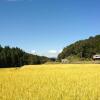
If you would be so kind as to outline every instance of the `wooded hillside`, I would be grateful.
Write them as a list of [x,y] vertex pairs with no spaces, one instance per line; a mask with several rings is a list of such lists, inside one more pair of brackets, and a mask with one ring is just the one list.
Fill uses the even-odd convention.
[[95,37],[91,37],[88,39],[78,41],[70,45],[65,47],[62,52],[58,55],[58,59],[60,60],[66,58],[70,56],[76,56],[82,58],[86,58],[91,59],[91,57],[95,54],[100,54],[100,35],[96,35]]
[[22,49],[15,47],[17,48],[12,47],[14,48],[10,48],[9,46],[5,46],[5,47],[0,46],[0,67],[19,67],[24,65],[39,64],[46,63],[44,62],[48,61],[48,58],[47,57],[35,55],[24,52]]

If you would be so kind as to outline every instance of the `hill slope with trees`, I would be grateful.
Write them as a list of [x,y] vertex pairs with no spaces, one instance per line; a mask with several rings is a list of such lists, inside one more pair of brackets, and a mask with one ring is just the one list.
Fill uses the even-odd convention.
[[12,47],[14,48],[10,48],[9,46],[5,46],[5,47],[0,46],[0,66],[1,68],[8,67],[19,67],[25,65],[38,64],[42,64],[48,61],[49,58],[42,56],[35,55],[24,52],[22,49],[15,47],[17,48]]
[[70,57],[71,56],[76,56],[80,58],[87,59],[85,58],[90,59],[91,59],[94,54],[100,54],[100,35],[96,35],[95,37],[91,37],[87,39],[78,41],[64,48],[62,52],[58,55],[58,58],[59,60]]

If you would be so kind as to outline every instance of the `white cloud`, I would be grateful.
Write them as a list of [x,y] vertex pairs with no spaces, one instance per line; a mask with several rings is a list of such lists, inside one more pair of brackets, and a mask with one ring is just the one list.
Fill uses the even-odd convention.
[[31,51],[32,54],[36,54],[36,51],[34,50]]
[[49,57],[57,57],[58,55],[62,50],[56,51],[58,50],[49,50],[47,54],[45,54]]
[[53,54],[57,53],[57,50],[50,50],[47,52]]
[[60,53],[64,50],[62,49],[58,51],[60,52],[58,53]]
[[61,48],[61,50],[57,50],[52,49],[50,50],[46,51],[48,52],[40,52],[42,53],[35,51],[37,50],[31,50],[31,52],[29,53],[36,55],[44,56],[51,57],[57,57],[60,52],[61,54],[62,50]]

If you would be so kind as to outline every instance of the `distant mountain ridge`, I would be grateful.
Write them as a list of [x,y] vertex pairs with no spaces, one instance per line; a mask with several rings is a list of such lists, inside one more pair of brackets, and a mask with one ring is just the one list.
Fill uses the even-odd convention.
[[76,56],[82,58],[89,58],[89,59],[95,54],[100,54],[100,35],[96,35],[95,37],[89,37],[89,38],[84,40],[80,40],[70,45],[65,47],[62,52],[58,55],[58,59],[60,60],[66,58],[70,56]]

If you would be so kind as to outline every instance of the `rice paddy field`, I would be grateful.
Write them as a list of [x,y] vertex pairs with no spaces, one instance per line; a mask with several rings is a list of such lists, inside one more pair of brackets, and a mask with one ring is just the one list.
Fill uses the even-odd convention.
[[24,66],[20,68],[14,68],[0,69],[0,100],[100,100],[100,65],[98,64],[49,64],[45,65],[36,65]]

